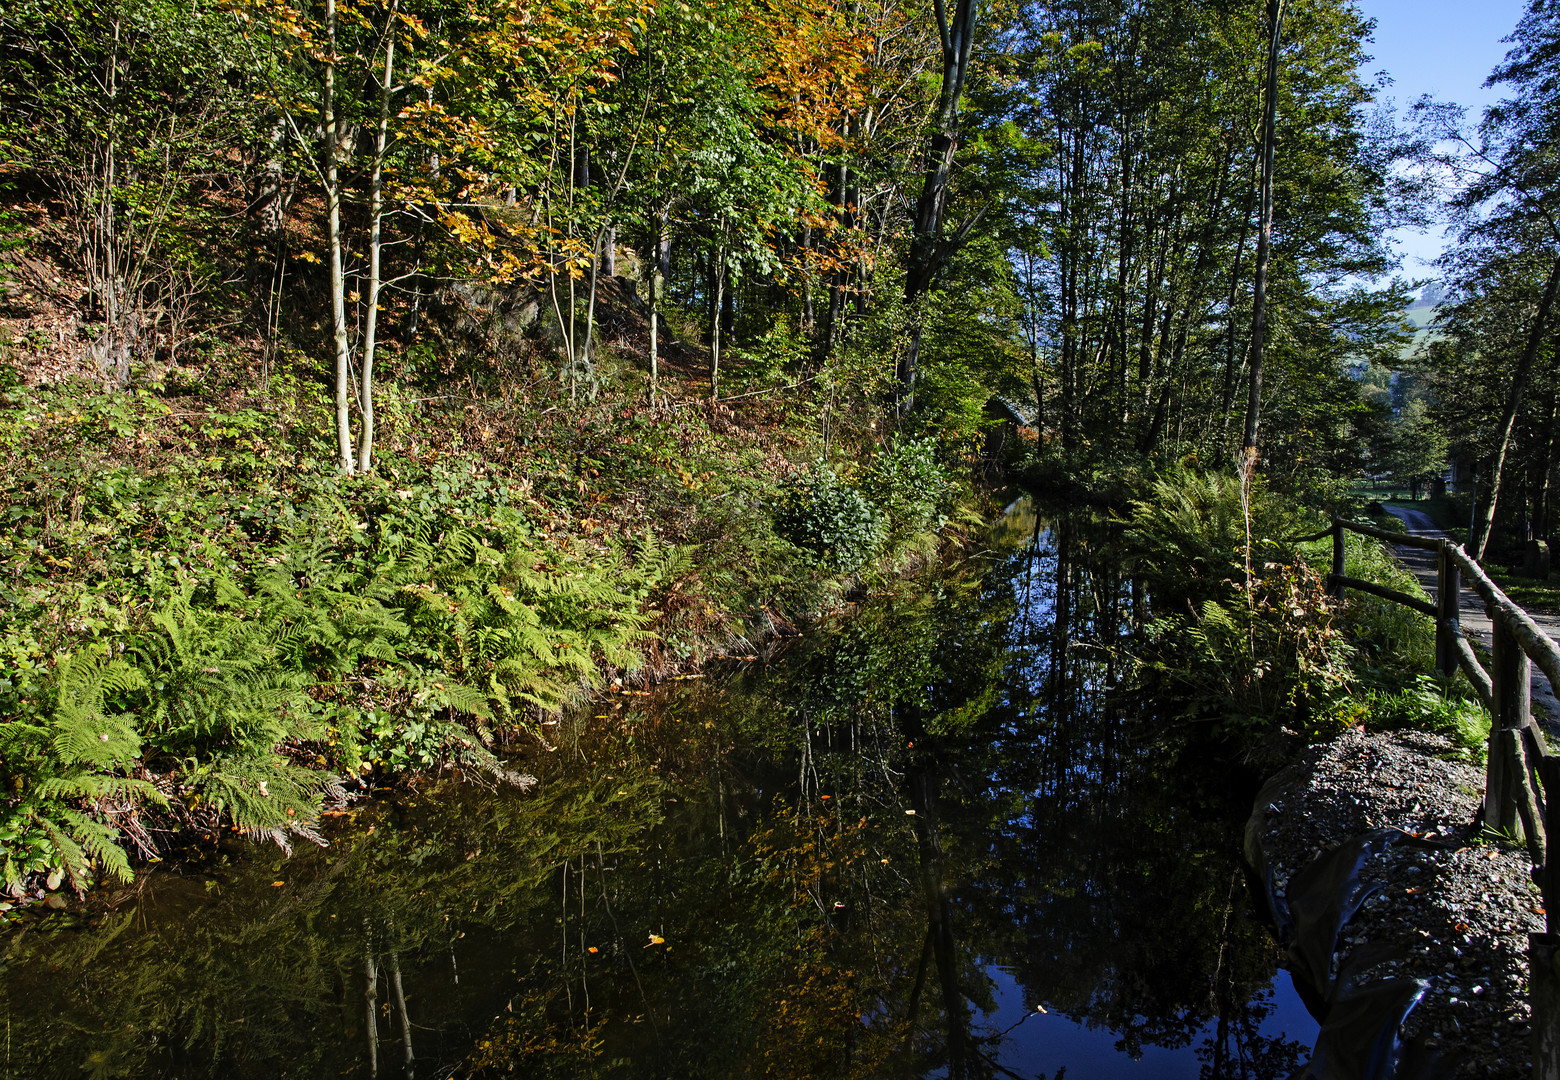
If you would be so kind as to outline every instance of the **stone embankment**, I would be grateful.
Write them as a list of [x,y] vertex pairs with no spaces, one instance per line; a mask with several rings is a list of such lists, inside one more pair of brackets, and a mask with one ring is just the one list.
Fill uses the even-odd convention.
[[1341,932],[1337,956],[1342,961],[1366,946],[1382,949],[1386,957],[1369,970],[1372,978],[1398,975],[1427,979],[1430,986],[1404,1026],[1408,1036],[1423,1035],[1430,1046],[1460,1062],[1456,1076],[1516,1078],[1532,1076],[1526,989],[1527,934],[1545,929],[1540,896],[1530,877],[1530,859],[1524,847],[1488,841],[1475,824],[1485,777],[1481,768],[1453,759],[1452,744],[1438,736],[1415,732],[1368,734],[1356,730],[1311,751],[1288,770],[1291,779],[1266,805],[1255,808],[1267,821],[1263,843],[1280,895],[1288,879],[1321,852],[1359,834],[1388,827],[1408,834],[1368,859],[1361,870],[1361,882],[1383,887]]

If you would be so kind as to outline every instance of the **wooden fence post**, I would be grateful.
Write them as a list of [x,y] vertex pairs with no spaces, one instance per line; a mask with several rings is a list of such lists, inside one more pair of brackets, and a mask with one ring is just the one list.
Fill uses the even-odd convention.
[[1529,995],[1531,1014],[1533,1069],[1534,1080],[1560,1080],[1560,972],[1557,967],[1560,939],[1551,934],[1529,934]]
[[1345,546],[1344,531],[1341,520],[1334,516],[1332,533],[1333,547],[1332,577],[1330,583],[1330,593],[1335,600],[1343,601],[1346,589],[1342,583],[1345,569]]
[[1450,679],[1456,675],[1459,663],[1459,652],[1455,640],[1460,634],[1460,569],[1450,553],[1449,543],[1443,541],[1438,552],[1436,643],[1436,666],[1445,678]]
[[[1536,761],[1544,796],[1544,812],[1547,837],[1560,837],[1560,758],[1541,752]],[[1560,874],[1546,845],[1545,859],[1537,868],[1536,880],[1541,890],[1545,912],[1546,931],[1551,935],[1560,935]]]
[[[1546,919],[1546,934],[1529,934],[1530,1006],[1535,1080],[1560,1080],[1560,966],[1557,961],[1560,950],[1560,897],[1557,893],[1560,877],[1554,865],[1554,856],[1546,850],[1545,857],[1536,874],[1542,893]],[[1560,836],[1560,772],[1560,759],[1541,753],[1536,762],[1545,796],[1546,831],[1549,837]]]
[[1487,778],[1483,819],[1486,826],[1497,831],[1520,836],[1522,832],[1517,810],[1519,786],[1527,782],[1526,775],[1517,775],[1501,733],[1508,729],[1521,729],[1530,723],[1530,695],[1531,665],[1504,612],[1496,610],[1493,614],[1492,684],[1495,709],[1492,718],[1487,760]]

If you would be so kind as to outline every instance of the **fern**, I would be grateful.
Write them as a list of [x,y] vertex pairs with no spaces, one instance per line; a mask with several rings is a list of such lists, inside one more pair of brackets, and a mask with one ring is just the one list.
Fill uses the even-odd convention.
[[526,715],[560,709],[600,682],[603,666],[635,670],[651,635],[645,604],[694,574],[693,550],[647,534],[633,549],[560,546],[533,538],[517,519],[435,534],[423,523],[372,543],[341,501],[322,497],[288,518],[284,544],[252,568],[153,585],[160,599],[118,658],[63,657],[52,674],[52,710],[42,719],[13,715],[0,724],[0,774],[27,778],[23,794],[0,805],[0,873],[12,888],[34,873],[60,868],[79,886],[94,867],[123,878],[130,867],[110,815],[164,800],[142,776],[148,772],[244,831],[288,847],[299,838],[315,841],[321,799],[333,778],[293,763],[301,743],[354,771],[365,754],[394,767],[449,762],[504,780],[523,781],[494,756],[495,726],[524,727]]
[[107,661],[83,653],[64,656],[55,668],[54,704],[45,724],[30,724],[16,719],[0,725],[0,757],[11,775],[25,777],[20,796],[0,818],[0,874],[8,891],[17,892],[27,874],[63,871],[77,890],[86,888],[93,863],[120,880],[130,879],[129,861],[116,839],[118,830],[104,819],[104,804],[110,801],[162,801],[162,796],[143,780],[126,775],[140,756],[141,742],[128,714],[112,709],[109,702],[144,688],[142,673],[122,660]]

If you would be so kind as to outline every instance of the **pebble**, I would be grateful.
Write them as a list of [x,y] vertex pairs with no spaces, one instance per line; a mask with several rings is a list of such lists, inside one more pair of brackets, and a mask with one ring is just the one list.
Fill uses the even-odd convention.
[[1473,828],[1485,777],[1483,769],[1452,759],[1448,740],[1422,732],[1364,733],[1354,729],[1331,743],[1312,747],[1300,762],[1295,782],[1272,802],[1264,845],[1280,885],[1319,851],[1372,828],[1394,827],[1448,846],[1427,848],[1401,841],[1365,864],[1361,881],[1388,887],[1357,914],[1341,943],[1344,954],[1366,941],[1395,944],[1400,962],[1378,964],[1376,975],[1403,974],[1430,979],[1430,989],[1404,1025],[1408,1036],[1422,1035],[1461,1064],[1456,1075],[1524,1079],[1532,1075],[1526,992],[1527,934],[1546,929],[1525,849],[1484,842]]

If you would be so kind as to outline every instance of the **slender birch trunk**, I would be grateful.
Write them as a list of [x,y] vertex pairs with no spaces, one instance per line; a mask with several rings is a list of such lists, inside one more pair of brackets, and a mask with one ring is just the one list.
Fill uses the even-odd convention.
[[366,982],[364,997],[365,1007],[365,1025],[368,1053],[370,1078],[374,1080],[378,1074],[378,1031],[377,1026],[378,982],[379,976],[371,944],[366,944],[364,957]]
[[382,221],[384,212],[383,169],[387,146],[389,105],[394,71],[395,34],[394,21],[399,0],[392,0],[387,21],[385,62],[380,90],[380,111],[370,183],[369,283],[362,349],[359,402],[361,414],[357,465],[360,473],[372,471],[375,430],[373,398],[378,313],[381,289]]
[[712,401],[719,398],[719,376],[721,345],[722,304],[724,296],[726,269],[726,253],[723,247],[714,258],[715,270],[712,309],[712,327],[710,373],[710,397]]
[[393,950],[390,954],[390,982],[399,1017],[399,1024],[403,1048],[403,1073],[405,1080],[414,1080],[415,1064],[410,1020],[406,1005],[398,953]]
[[1260,190],[1260,220],[1256,261],[1250,376],[1243,442],[1243,468],[1248,478],[1254,473],[1257,459],[1257,442],[1266,330],[1266,306],[1273,212],[1273,183],[1276,131],[1277,80],[1285,0],[1267,0],[1270,36],[1267,62]]
[[339,156],[342,137],[342,124],[336,112],[336,70],[334,59],[336,52],[336,0],[326,0],[325,15],[329,58],[325,63],[322,125],[324,141],[324,176],[327,205],[332,325],[335,355],[335,399],[338,464],[342,472],[351,476],[355,471],[350,409],[351,397],[350,347],[346,318],[341,210],[342,190],[339,174]]

